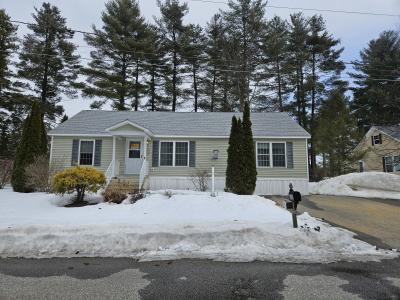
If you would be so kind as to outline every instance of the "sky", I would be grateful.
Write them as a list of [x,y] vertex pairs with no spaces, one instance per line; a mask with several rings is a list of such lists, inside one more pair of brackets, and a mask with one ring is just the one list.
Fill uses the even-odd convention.
[[[350,61],[358,59],[360,50],[366,47],[369,41],[378,37],[380,32],[391,29],[400,29],[400,17],[362,15],[324,12],[303,11],[306,16],[317,13],[323,15],[329,32],[335,37],[341,40],[341,46],[345,48],[342,57],[343,61]],[[305,8],[382,13],[400,15],[400,0],[337,0],[333,1],[319,0],[269,0],[268,5]],[[90,31],[93,24],[101,28],[101,13],[104,9],[105,0],[47,0],[52,4],[57,6],[61,11],[63,16],[67,19],[67,23],[70,28],[86,31]],[[184,22],[205,25],[218,10],[227,8],[226,4],[220,3],[198,2],[187,0],[189,12],[185,17]],[[4,8],[13,20],[30,22],[33,20],[31,15],[34,7],[40,7],[43,1],[33,0],[0,0],[0,8]],[[89,108],[91,100],[79,98],[71,99],[65,98],[62,103],[68,116],[72,116],[81,110]],[[159,11],[156,0],[138,0],[142,15],[150,22],[154,22],[154,17],[159,17]],[[276,14],[287,19],[290,14],[301,10],[270,8],[266,8],[266,16],[268,20]],[[82,34],[77,33],[74,38],[74,42],[79,45],[78,52],[82,57],[89,57],[89,49],[85,44]],[[28,32],[24,25],[20,25],[18,34],[21,37]],[[228,0],[217,0],[223,2]]]

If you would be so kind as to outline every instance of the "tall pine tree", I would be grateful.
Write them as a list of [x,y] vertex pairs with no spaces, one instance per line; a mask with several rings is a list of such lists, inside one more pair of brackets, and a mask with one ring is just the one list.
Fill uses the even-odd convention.
[[182,93],[181,85],[182,79],[181,75],[183,67],[182,66],[184,62],[182,55],[183,54],[182,45],[186,28],[183,24],[183,17],[188,13],[188,7],[186,3],[181,5],[178,0],[167,0],[163,1],[158,0],[158,4],[160,8],[161,16],[160,18],[156,20],[158,28],[162,37],[162,48],[167,58],[171,63],[164,70],[164,76],[166,80],[165,88],[166,96],[171,98],[171,110],[176,111],[177,107],[184,101],[181,97]]
[[353,151],[360,138],[360,136],[356,121],[350,110],[348,105],[349,99],[345,96],[343,88],[337,88],[331,92],[327,100],[323,102],[317,117],[315,139],[316,153],[320,154],[326,159],[327,165],[327,176],[333,177],[350,171],[354,162],[358,159],[357,154]]
[[18,147],[13,166],[11,182],[14,191],[19,192],[32,192],[31,187],[28,187],[26,183],[27,177],[26,179],[25,168],[32,163],[33,163],[35,158],[47,154],[47,139],[43,117],[42,109],[37,101],[34,101],[29,115],[26,119],[24,125],[21,140]]
[[226,191],[239,194],[243,189],[243,184],[241,176],[242,170],[243,170],[242,151],[243,133],[241,120],[233,116],[229,141],[229,145],[227,150],[228,156],[227,160],[226,179]]
[[240,111],[243,111],[245,102],[249,101],[251,92],[250,87],[250,83],[255,77],[254,73],[257,65],[259,64],[260,50],[260,40],[259,36],[265,25],[264,19],[266,2],[262,0],[237,0],[228,2],[229,9],[223,13],[226,24],[227,31],[230,40],[235,40],[238,44],[238,59],[232,60],[228,69],[233,69],[234,80],[233,91],[239,101],[238,106]]
[[85,36],[86,42],[95,49],[91,53],[91,61],[86,68],[83,69],[83,73],[87,76],[87,83],[82,90],[84,95],[91,97],[101,98],[93,102],[92,108],[100,108],[107,102],[111,102],[112,109],[119,110],[128,110],[131,108],[138,110],[140,103],[140,98],[144,90],[144,85],[140,81],[146,54],[151,46],[151,34],[147,24],[141,15],[138,3],[134,0],[112,0],[107,2],[105,10],[102,14],[102,30],[93,26],[93,30],[94,34],[89,34]]
[[12,59],[12,53],[18,49],[17,40],[17,27],[12,24],[10,18],[3,9],[0,9],[0,100],[0,158],[10,158],[14,157],[20,134],[22,128],[23,118],[27,109],[27,98],[21,95],[18,85],[19,83],[15,81],[15,74],[14,70],[15,64]]
[[360,54],[361,60],[353,62],[355,71],[352,75],[355,81],[356,86],[354,89],[354,100],[351,106],[355,113],[359,127],[365,131],[372,125],[389,125],[399,123],[400,117],[400,80],[400,33],[393,31],[385,31],[376,39],[369,42],[368,47],[362,50]]
[[40,101],[45,116],[50,122],[55,121],[56,117],[61,116],[63,112],[63,108],[59,103],[64,93],[70,97],[76,96],[76,81],[79,69],[79,58],[75,53],[76,47],[70,40],[74,37],[74,32],[66,26],[66,19],[62,17],[59,9],[49,3],[43,3],[40,9],[35,9],[33,16],[35,22],[27,27],[33,32],[24,36],[22,48],[19,56],[18,71],[18,76],[26,82],[26,86],[25,90],[29,92],[29,96]]

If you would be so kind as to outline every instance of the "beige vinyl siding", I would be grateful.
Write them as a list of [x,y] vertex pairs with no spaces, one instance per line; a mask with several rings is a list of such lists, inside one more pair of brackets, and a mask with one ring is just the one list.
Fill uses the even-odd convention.
[[[209,170],[214,163],[215,169],[215,175],[218,177],[225,177],[227,155],[228,139],[198,139],[182,138],[180,139],[160,139],[160,141],[196,141],[196,168],[186,167],[168,167],[164,166],[160,167],[152,167],[152,143],[149,144],[147,157],[149,160],[150,172],[150,176],[181,176],[186,177],[192,175],[195,169],[205,170]],[[257,168],[258,177],[273,178],[308,178],[307,169],[306,139],[299,139],[283,140],[277,139],[272,140],[258,139],[255,141],[270,142],[283,142],[287,141],[293,142],[293,151],[294,167],[293,169],[283,168]],[[211,159],[213,150],[219,150],[219,159],[214,162]]]
[[[382,158],[385,156],[395,156],[400,155],[400,141],[397,140],[375,129],[365,136],[364,137],[355,149],[355,153],[360,153],[365,155],[360,159],[364,162],[364,171],[383,171],[383,167]],[[371,136],[377,135],[382,134],[382,144],[372,145]],[[356,171],[359,171],[359,167],[357,163],[353,166]],[[400,173],[399,171],[394,173]]]
[[71,163],[72,145],[74,139],[91,140],[102,140],[101,164],[98,168],[103,171],[106,171],[112,159],[112,137],[78,137],[80,136],[73,137],[57,136],[53,136],[52,150],[52,154],[51,161],[55,168],[59,170],[69,167],[71,167]]

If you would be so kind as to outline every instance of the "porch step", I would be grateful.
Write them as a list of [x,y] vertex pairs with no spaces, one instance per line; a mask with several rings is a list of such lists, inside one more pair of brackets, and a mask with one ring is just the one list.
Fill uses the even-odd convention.
[[120,177],[112,178],[106,189],[116,189],[125,193],[134,193],[138,191],[139,189],[139,177],[137,176],[130,176],[128,177]]

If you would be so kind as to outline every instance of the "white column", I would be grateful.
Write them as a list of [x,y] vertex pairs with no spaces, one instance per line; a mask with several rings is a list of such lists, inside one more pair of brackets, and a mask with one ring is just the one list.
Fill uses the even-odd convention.
[[113,162],[112,169],[112,177],[116,176],[115,175],[115,167],[116,163],[115,159],[116,149],[116,138],[117,137],[113,136],[113,142],[112,159],[112,164]]
[[214,197],[216,196],[215,191],[215,169],[213,165],[212,170],[212,189],[211,196]]

